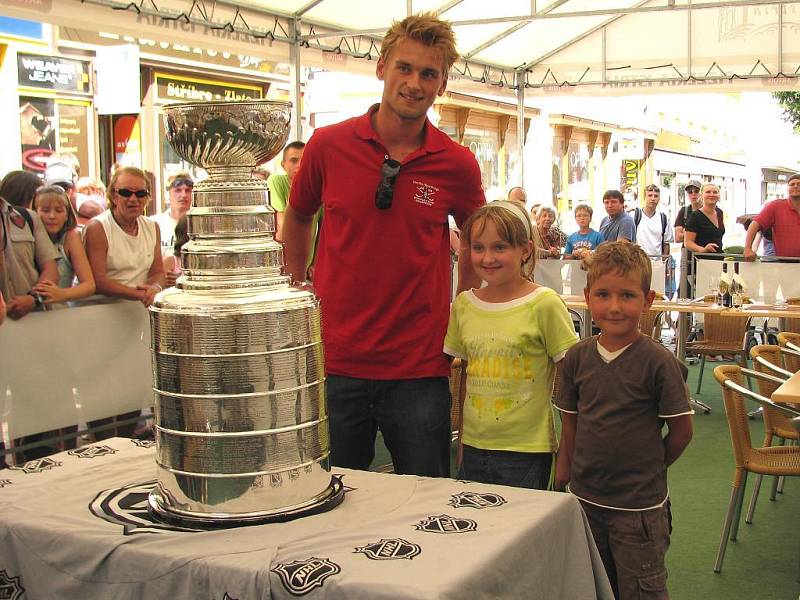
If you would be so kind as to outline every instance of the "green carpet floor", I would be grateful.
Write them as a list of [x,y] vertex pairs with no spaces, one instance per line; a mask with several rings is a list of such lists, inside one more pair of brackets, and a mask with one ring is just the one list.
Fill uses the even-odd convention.
[[[774,502],[769,501],[770,479],[765,479],[752,526],[745,524],[744,517],[755,477],[751,475],[748,482],[745,504],[737,542],[729,542],[721,574],[714,573],[713,568],[726,509],[730,497],[733,466],[731,443],[720,390],[712,374],[717,363],[707,363],[701,393],[697,398],[713,407],[710,415],[697,412],[694,421],[694,438],[684,454],[670,470],[669,477],[673,516],[672,544],[668,554],[669,588],[672,600],[773,600],[800,600],[800,528],[797,521],[800,516],[800,482],[794,479],[787,480],[784,493]],[[380,470],[391,462],[387,451],[379,441],[374,467]],[[763,428],[760,420],[753,420],[751,432],[754,442],[763,440]],[[692,391],[696,387],[699,365],[690,366],[688,385]]]

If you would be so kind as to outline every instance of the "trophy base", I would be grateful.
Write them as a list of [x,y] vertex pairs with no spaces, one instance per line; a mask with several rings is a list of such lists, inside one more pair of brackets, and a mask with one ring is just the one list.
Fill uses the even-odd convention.
[[158,485],[149,493],[148,500],[148,512],[157,520],[167,524],[186,528],[203,529],[220,529],[285,522],[304,517],[329,511],[339,505],[344,500],[344,487],[339,477],[332,476],[330,485],[320,494],[307,502],[299,505],[268,511],[238,514],[220,513],[203,515],[181,511],[169,507]]

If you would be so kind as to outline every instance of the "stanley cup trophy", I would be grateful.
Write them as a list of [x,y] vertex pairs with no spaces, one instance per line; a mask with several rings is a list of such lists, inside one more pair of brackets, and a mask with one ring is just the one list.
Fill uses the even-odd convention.
[[331,509],[343,500],[343,484],[330,474],[328,425],[319,304],[311,289],[292,285],[283,273],[283,248],[274,238],[276,221],[265,183],[250,176],[254,167],[277,155],[287,140],[291,103],[269,101],[186,103],[164,108],[168,141],[180,157],[209,171],[209,178],[195,186],[193,204],[187,216],[190,240],[180,254],[183,274],[175,286],[160,293],[150,309],[158,481],[148,500],[150,509],[158,519],[189,526],[221,527],[286,520]]

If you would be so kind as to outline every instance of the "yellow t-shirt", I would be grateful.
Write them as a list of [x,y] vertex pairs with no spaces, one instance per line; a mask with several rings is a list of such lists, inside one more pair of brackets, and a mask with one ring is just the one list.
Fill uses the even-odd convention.
[[467,360],[467,384],[463,415],[463,443],[477,448],[525,452],[552,452],[557,449],[551,401],[555,364],[577,340],[573,324],[563,301],[552,289],[540,287],[527,295],[506,303],[490,303],[482,301],[470,290],[462,293],[453,302],[444,348],[445,353]]

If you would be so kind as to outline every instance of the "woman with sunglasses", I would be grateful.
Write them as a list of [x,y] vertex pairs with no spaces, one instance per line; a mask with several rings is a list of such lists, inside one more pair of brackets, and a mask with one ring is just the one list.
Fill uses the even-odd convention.
[[165,282],[158,227],[154,222],[144,217],[144,210],[150,198],[149,182],[144,172],[135,167],[122,167],[115,172],[106,190],[110,208],[86,225],[84,240],[89,261],[94,275],[97,292],[110,297],[139,301],[148,307]]

